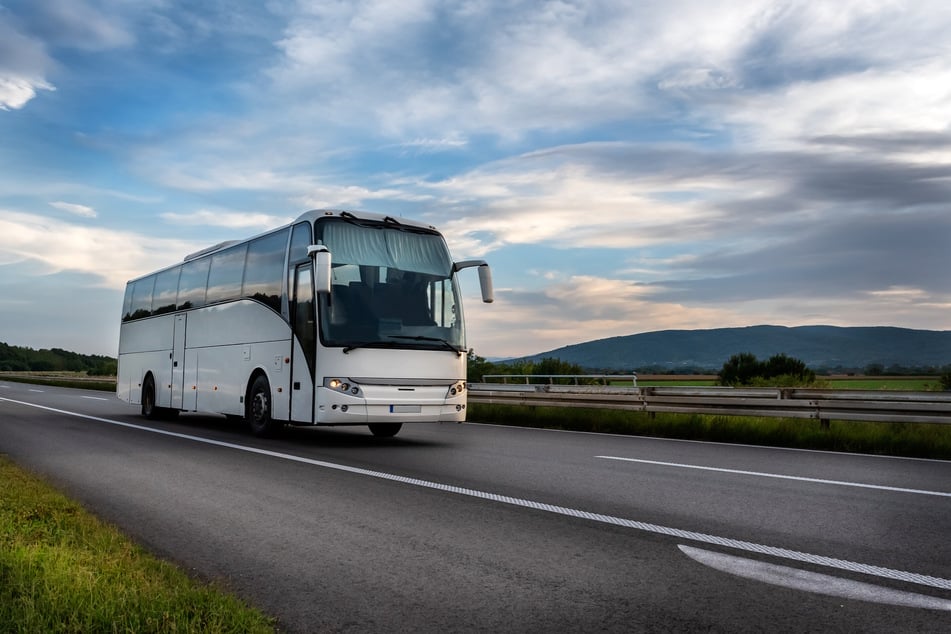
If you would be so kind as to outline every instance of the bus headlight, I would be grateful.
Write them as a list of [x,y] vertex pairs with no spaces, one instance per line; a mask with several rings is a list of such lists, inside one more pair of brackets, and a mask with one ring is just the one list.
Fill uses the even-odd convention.
[[324,382],[324,387],[325,387],[339,393],[352,395],[353,396],[361,396],[361,390],[359,386],[351,384],[350,382],[345,379],[335,378],[327,378]]
[[466,385],[464,381],[460,381],[450,386],[447,394],[447,398],[454,397],[463,393],[466,389]]

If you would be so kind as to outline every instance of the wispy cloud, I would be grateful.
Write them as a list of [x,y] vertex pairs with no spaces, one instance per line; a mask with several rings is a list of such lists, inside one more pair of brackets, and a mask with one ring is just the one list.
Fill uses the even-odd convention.
[[169,212],[161,214],[162,219],[173,225],[196,226],[206,226],[232,228],[252,228],[265,229],[290,222],[291,218],[282,217],[259,213],[249,213],[209,210],[203,209],[190,213],[175,213]]
[[32,263],[34,273],[47,275],[62,272],[77,272],[90,275],[102,286],[119,289],[130,279],[168,265],[173,261],[206,245],[202,242],[172,239],[159,239],[147,234],[74,224],[38,215],[0,209],[0,263],[8,265],[20,262]]
[[84,205],[59,201],[56,202],[51,202],[50,206],[74,215],[87,218],[97,218],[97,212],[91,207]]

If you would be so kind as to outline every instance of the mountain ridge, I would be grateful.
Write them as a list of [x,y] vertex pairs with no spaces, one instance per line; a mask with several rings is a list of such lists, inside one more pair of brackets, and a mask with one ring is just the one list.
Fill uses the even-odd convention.
[[915,368],[951,365],[951,331],[920,330],[888,326],[845,327],[820,325],[794,326],[757,325],[744,327],[695,330],[666,330],[613,337],[571,345],[520,358],[535,361],[552,357],[590,369],[617,370],[699,368],[718,370],[734,354],[749,352],[762,359],[781,353],[802,360],[812,369],[864,369],[873,365]]

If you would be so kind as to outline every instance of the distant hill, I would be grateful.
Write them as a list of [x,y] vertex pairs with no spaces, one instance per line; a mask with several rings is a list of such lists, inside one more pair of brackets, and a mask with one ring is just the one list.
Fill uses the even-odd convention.
[[640,370],[665,371],[710,369],[717,370],[735,353],[749,352],[764,360],[775,354],[783,353],[803,361],[812,369],[836,369],[863,370],[870,366],[920,368],[951,365],[951,331],[929,331],[890,327],[776,326],[763,325],[751,327],[702,330],[670,330],[615,337],[567,346],[524,358],[537,361],[549,356],[593,370]]

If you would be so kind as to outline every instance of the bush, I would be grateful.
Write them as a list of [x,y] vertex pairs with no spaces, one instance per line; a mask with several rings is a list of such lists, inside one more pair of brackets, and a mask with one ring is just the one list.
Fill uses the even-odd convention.
[[718,384],[726,386],[768,386],[793,387],[813,384],[816,378],[815,373],[807,367],[805,363],[800,360],[781,354],[774,355],[764,362],[759,361],[752,353],[740,353],[731,357],[725,364],[718,375]]
[[942,374],[940,378],[940,382],[943,389],[947,391],[951,391],[951,371],[947,371]]

